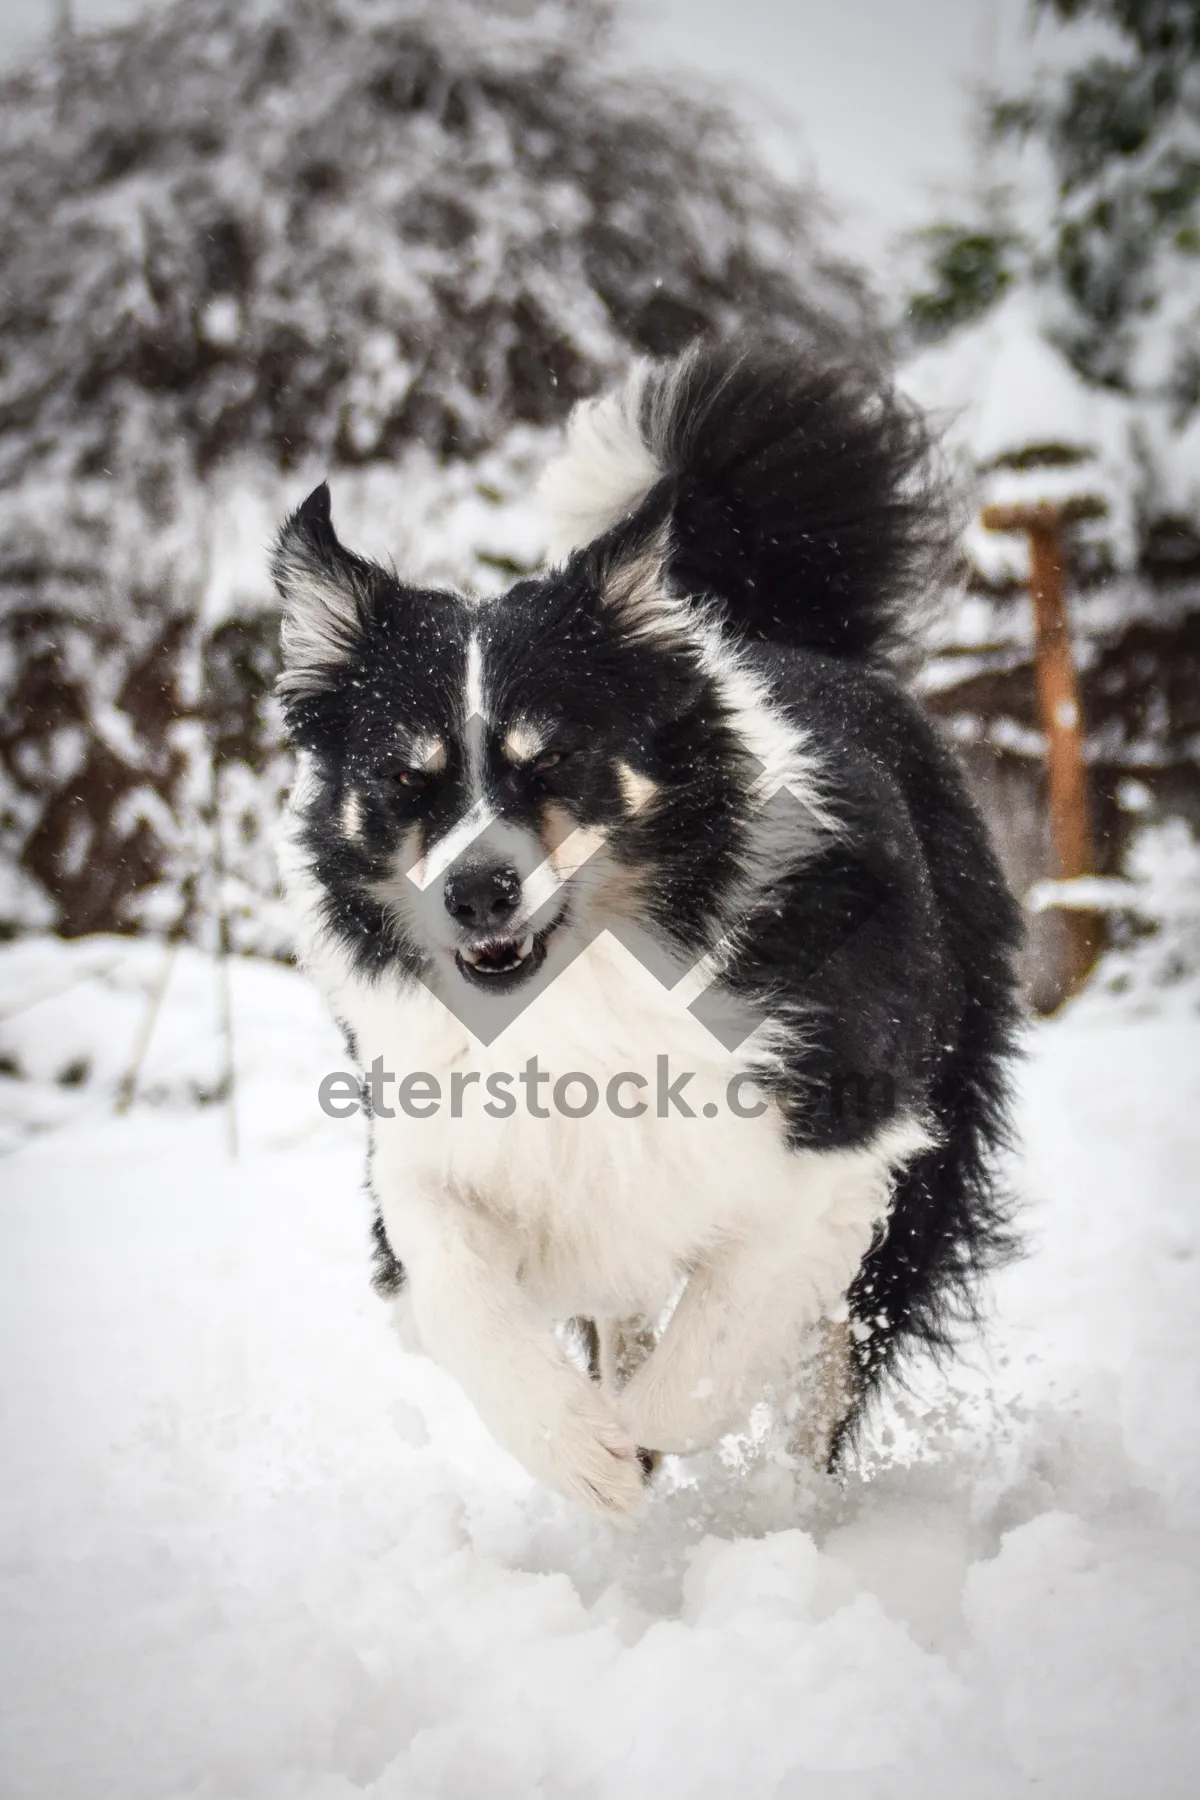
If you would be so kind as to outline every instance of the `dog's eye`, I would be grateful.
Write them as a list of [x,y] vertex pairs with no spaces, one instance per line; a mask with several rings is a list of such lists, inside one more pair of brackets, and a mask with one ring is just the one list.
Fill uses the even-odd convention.
[[534,774],[546,772],[558,765],[564,760],[564,753],[559,751],[553,751],[543,754],[532,766]]
[[413,769],[400,769],[395,772],[393,776],[394,783],[402,787],[415,790],[422,788],[428,784],[429,776],[425,771]]

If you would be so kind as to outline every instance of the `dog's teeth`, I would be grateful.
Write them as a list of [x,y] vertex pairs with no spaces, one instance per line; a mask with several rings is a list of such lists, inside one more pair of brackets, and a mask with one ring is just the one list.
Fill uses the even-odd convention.
[[464,946],[460,952],[463,962],[475,968],[479,974],[492,975],[508,973],[516,969],[533,954],[535,942],[534,933],[528,933],[518,942],[507,941],[474,947]]

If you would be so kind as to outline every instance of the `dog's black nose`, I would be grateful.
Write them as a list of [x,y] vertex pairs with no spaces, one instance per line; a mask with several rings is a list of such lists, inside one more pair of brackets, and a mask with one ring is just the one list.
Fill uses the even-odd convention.
[[449,873],[445,881],[444,898],[447,911],[462,927],[478,930],[494,930],[505,925],[517,910],[521,895],[521,882],[517,871],[507,864],[469,865]]

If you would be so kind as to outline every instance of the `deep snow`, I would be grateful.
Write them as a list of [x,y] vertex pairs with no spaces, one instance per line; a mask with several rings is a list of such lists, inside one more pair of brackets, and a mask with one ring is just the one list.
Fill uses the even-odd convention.
[[493,1446],[449,1378],[403,1348],[368,1284],[360,1122],[326,1120],[315,1103],[318,1078],[345,1058],[300,976],[248,960],[232,965],[240,1155],[229,1157],[214,965],[191,949],[176,954],[133,1111],[117,1118],[112,1102],[166,954],[155,944],[23,942],[0,952],[0,1047],[7,1156],[0,1166],[0,1390],[5,1476],[0,1503],[0,1788],[8,1800],[341,1800],[345,1797],[724,1797],[1119,1800],[1192,1794],[1200,1761],[1200,1440],[1198,1415],[1200,1022],[1193,1003],[1131,1005],[1097,993],[1031,1033],[1020,1104],[1029,1256],[997,1279],[992,1326],[947,1379],[921,1371],[913,1394],[878,1422],[866,1473],[812,1488],[772,1459],[771,1440],[667,1466],[646,1523],[626,1534],[574,1514]]

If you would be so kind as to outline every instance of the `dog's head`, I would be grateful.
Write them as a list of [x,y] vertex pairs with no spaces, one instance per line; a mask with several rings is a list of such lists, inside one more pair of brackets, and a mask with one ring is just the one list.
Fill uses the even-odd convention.
[[688,954],[706,945],[736,866],[755,768],[696,623],[663,576],[669,518],[646,517],[608,532],[541,578],[524,580],[492,602],[412,586],[341,546],[331,524],[329,490],[322,486],[287,520],[276,551],[273,571],[285,605],[280,689],[293,742],[309,754],[312,776],[301,823],[310,862],[324,890],[326,918],[362,964],[398,962],[447,993],[462,983],[480,995],[512,994],[544,970],[544,980],[601,927],[646,932]]

